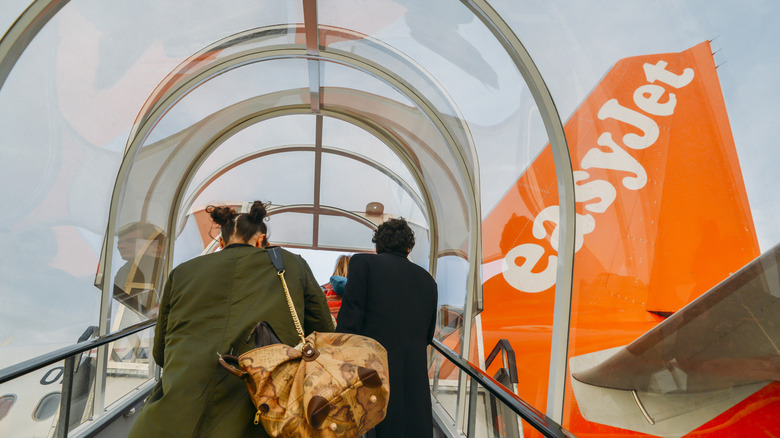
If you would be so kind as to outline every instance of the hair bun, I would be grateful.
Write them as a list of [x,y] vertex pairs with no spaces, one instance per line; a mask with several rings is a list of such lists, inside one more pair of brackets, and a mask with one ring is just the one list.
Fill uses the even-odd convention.
[[206,208],[206,212],[209,213],[213,221],[218,225],[223,226],[233,220],[237,213],[232,208],[225,206],[216,206],[210,205]]
[[267,214],[266,205],[259,201],[254,201],[251,207],[249,212],[247,214],[248,219],[253,223],[257,224],[262,222]]

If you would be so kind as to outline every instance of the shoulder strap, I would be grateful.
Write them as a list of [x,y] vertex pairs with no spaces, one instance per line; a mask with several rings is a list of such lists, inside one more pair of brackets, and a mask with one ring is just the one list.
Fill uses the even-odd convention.
[[268,254],[277,272],[284,272],[284,265],[281,248],[277,246],[273,246],[271,247],[267,247]]
[[296,330],[301,340],[301,347],[305,342],[305,338],[303,330],[287,286],[284,276],[285,272],[281,248],[277,246],[267,247],[267,251],[272,262],[282,283],[282,284],[286,298]]

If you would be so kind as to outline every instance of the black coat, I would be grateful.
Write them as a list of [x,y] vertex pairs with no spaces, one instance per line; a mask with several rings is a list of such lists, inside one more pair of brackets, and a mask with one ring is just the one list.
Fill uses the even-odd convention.
[[433,429],[427,361],[427,346],[433,337],[436,320],[437,298],[437,285],[428,272],[399,253],[382,253],[377,255],[357,254],[351,258],[348,271],[348,278],[338,319],[337,331],[358,334],[373,338],[385,347],[388,354],[390,385],[390,396],[386,419],[375,428],[377,437],[398,438],[431,437]]

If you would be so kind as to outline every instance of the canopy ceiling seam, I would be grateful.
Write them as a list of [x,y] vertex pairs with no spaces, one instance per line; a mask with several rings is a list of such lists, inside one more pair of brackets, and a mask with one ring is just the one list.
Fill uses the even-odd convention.
[[[318,8],[317,4],[317,0],[302,0],[306,43],[306,53],[315,57],[319,56]],[[310,59],[307,63],[309,78],[310,99],[311,107],[313,113],[318,113],[321,105],[321,94],[320,90],[321,80],[320,64],[319,61]]]
[[326,114],[340,119],[360,127],[379,138],[384,138],[384,143],[399,156],[402,162],[404,162],[415,180],[415,182],[422,193],[426,207],[423,211],[427,212],[427,219],[429,226],[429,240],[430,244],[429,259],[429,270],[434,279],[436,274],[438,259],[436,255],[439,237],[438,235],[439,225],[435,204],[430,191],[424,183],[425,179],[414,158],[404,146],[403,140],[396,137],[383,126],[343,110],[328,109],[324,110]]
[[320,196],[322,172],[322,144],[323,122],[323,118],[321,114],[315,115],[315,135],[314,170],[313,198],[315,210],[313,213],[312,228],[313,226],[312,242],[315,247],[319,244],[319,218]]

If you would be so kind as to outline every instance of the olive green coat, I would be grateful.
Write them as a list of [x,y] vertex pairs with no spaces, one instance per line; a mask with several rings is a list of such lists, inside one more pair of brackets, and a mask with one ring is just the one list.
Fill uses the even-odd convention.
[[[256,322],[267,320],[284,343],[295,346],[299,341],[279,278],[265,249],[243,245],[229,247],[220,252],[199,257],[178,266],[170,274],[164,289],[155,335],[153,353],[155,361],[163,367],[162,377],[152,391],[129,434],[129,438],[166,437],[267,437],[261,425],[253,425],[255,410],[243,381],[219,366],[217,353],[231,353],[237,356],[253,348],[253,341],[245,342]],[[299,256],[283,250],[287,284],[307,336],[312,331],[334,331],[332,321],[324,295],[305,261]]]

